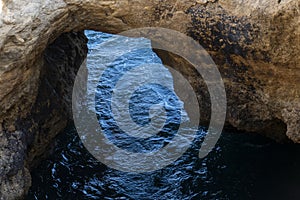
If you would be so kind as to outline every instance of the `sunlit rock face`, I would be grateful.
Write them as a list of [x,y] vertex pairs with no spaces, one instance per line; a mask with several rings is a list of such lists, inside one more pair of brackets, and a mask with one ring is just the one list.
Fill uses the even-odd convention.
[[[219,68],[226,87],[228,107],[227,112],[227,124],[242,130],[261,132],[279,141],[288,138],[300,144],[300,47],[299,43],[300,29],[299,2],[294,0],[273,1],[237,0],[200,1],[192,0],[138,0],[134,1],[122,0],[111,1],[101,0],[37,0],[33,1],[23,0],[2,0],[0,6],[0,164],[0,198],[7,199],[22,197],[30,185],[30,175],[28,171],[35,157],[42,153],[55,135],[63,129],[71,115],[70,110],[71,106],[70,99],[75,74],[87,54],[86,39],[81,31],[85,29],[92,29],[112,33],[116,33],[138,27],[156,26],[174,29],[192,37],[200,43],[210,54]],[[163,62],[170,65],[189,78],[201,101],[202,120],[208,121],[210,112],[207,92],[201,79],[183,59],[165,52],[157,51]]]

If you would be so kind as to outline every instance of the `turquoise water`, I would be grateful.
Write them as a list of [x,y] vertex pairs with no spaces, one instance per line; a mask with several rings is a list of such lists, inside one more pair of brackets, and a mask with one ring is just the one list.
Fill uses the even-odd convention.
[[[29,193],[27,199],[147,199],[187,199],[300,199],[300,145],[278,144],[259,135],[242,133],[224,132],[212,152],[206,158],[198,159],[198,152],[203,138],[206,134],[205,127],[190,127],[197,130],[197,136],[188,151],[175,162],[160,170],[139,174],[123,172],[107,167],[98,161],[85,149],[76,132],[74,125],[70,124],[66,130],[55,139],[54,153],[41,163],[32,173],[33,183]],[[188,116],[181,111],[182,103],[178,97],[172,92],[155,84],[142,87],[134,93],[130,101],[132,120],[141,125],[148,124],[150,120],[149,116],[151,105],[159,103],[164,107],[167,113],[166,124],[163,130],[156,135],[147,140],[139,140],[129,136],[120,130],[113,118],[110,107],[111,97],[115,85],[125,72],[143,63],[161,63],[160,59],[152,51],[149,41],[143,39],[129,40],[133,46],[143,44],[143,48],[138,51],[130,52],[115,59],[113,64],[104,73],[100,82],[98,77],[90,76],[92,80],[99,82],[96,97],[96,108],[100,125],[105,130],[106,136],[116,145],[129,151],[136,152],[145,152],[154,151],[162,147],[172,139],[181,121],[188,120]],[[111,35],[90,31],[86,31],[89,41],[88,69],[92,71],[99,62],[104,63],[111,53],[113,49],[101,49],[101,56],[99,53],[98,44],[108,39]],[[165,79],[172,85],[172,76],[165,67],[160,68],[161,79]],[[119,43],[118,48],[126,48],[127,42]],[[89,88],[89,92],[94,92],[94,88]],[[169,94],[167,99],[162,98]],[[127,86],[123,86],[125,91]]]

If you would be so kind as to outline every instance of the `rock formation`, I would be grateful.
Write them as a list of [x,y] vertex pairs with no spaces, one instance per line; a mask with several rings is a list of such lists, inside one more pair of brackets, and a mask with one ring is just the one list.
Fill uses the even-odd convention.
[[[1,0],[0,7],[0,146],[0,199],[10,199],[22,197],[30,185],[30,175],[28,171],[35,157],[42,153],[45,147],[56,134],[64,128],[70,115],[70,96],[76,71],[86,55],[86,40],[81,31],[87,29],[92,29],[105,32],[114,33],[139,27],[158,26],[177,30],[194,38],[208,51],[218,66],[225,82],[228,104],[227,123],[241,130],[262,132],[277,140],[289,139],[300,144],[300,42],[300,0],[268,0],[264,1],[248,0],[114,0],[108,0]],[[195,89],[199,90],[199,98],[206,95],[201,93],[201,82],[195,74],[191,74],[187,63],[174,55],[157,51],[165,63],[173,65],[194,82]]]

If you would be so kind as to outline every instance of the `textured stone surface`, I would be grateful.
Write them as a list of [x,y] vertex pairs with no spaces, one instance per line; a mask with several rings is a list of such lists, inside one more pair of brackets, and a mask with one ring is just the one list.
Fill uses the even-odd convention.
[[29,188],[31,182],[31,178],[28,170],[38,162],[52,140],[66,125],[71,116],[71,103],[72,87],[77,71],[87,54],[87,40],[82,32],[72,32],[63,34],[51,44],[46,49],[39,58],[39,70],[36,76],[40,78],[36,86],[38,89],[32,98],[33,103],[27,112],[27,116],[22,118],[19,112],[24,112],[21,110],[15,111],[15,118],[9,127],[4,126],[12,119],[4,119],[2,123],[3,125],[0,134],[0,199],[11,199],[23,196]]
[[[263,132],[274,139],[283,140],[286,136],[295,142],[300,143],[300,47],[299,43],[300,31],[299,0],[268,0],[264,1],[250,0],[126,0],[21,0],[2,0],[0,19],[0,163],[0,198],[4,199],[21,197],[30,184],[30,176],[27,169],[34,157],[41,153],[50,139],[64,127],[69,116],[70,102],[70,92],[75,73],[86,52],[85,40],[81,33],[74,33],[86,29],[92,29],[106,32],[115,33],[137,27],[156,26],[174,29],[191,36],[209,51],[219,68],[225,82],[228,100],[227,123],[239,129]],[[189,77],[202,100],[207,99],[207,94],[201,92],[204,85],[183,60],[165,52],[158,52],[166,64],[171,63]],[[48,46],[59,37],[54,46]],[[209,114],[205,113],[205,118],[209,118]],[[209,106],[204,101],[203,107]],[[66,32],[73,32],[62,36]],[[184,63],[183,67],[177,63]]]

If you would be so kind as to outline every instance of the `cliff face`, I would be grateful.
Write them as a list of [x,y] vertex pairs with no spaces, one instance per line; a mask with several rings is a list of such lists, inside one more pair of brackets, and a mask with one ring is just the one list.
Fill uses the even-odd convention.
[[[1,5],[0,26],[0,171],[0,197],[4,199],[21,197],[30,185],[30,175],[27,169],[32,163],[33,158],[42,152],[47,143],[64,127],[70,114],[70,96],[76,71],[86,55],[86,40],[81,31],[85,29],[92,29],[106,32],[115,33],[137,27],[156,26],[174,29],[191,36],[206,48],[218,66],[225,83],[228,103],[227,123],[242,130],[263,132],[274,139],[282,140],[287,137],[295,142],[300,143],[300,38],[300,4],[298,0],[267,1],[245,0],[179,0],[118,0],[114,1],[102,0],[47,0],[43,1],[13,0],[3,0]],[[192,80],[194,88],[199,92],[199,99],[205,100],[208,94],[200,92],[204,86],[199,77],[189,71],[189,64],[174,55],[156,51],[166,64],[171,64]],[[202,115],[209,120],[209,110]],[[202,107],[208,107],[209,103],[202,101]]]

